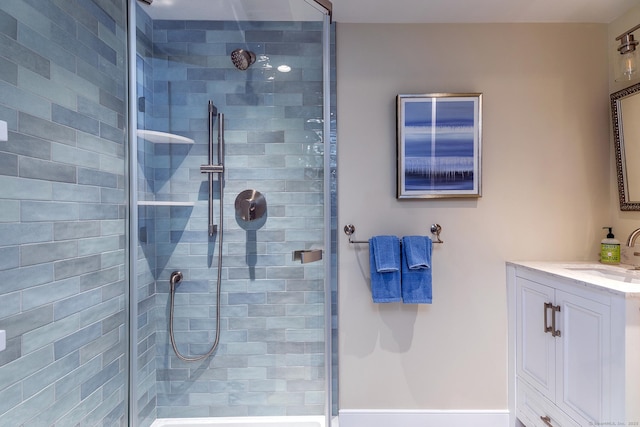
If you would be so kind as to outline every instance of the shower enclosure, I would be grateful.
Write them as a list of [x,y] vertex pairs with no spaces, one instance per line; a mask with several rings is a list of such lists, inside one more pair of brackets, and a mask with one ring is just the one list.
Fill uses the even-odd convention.
[[[185,3],[155,1],[150,5],[138,2],[131,10],[135,48],[130,60],[135,69],[131,108],[132,139],[136,144],[132,152],[132,201],[136,206],[131,223],[134,286],[131,290],[131,424],[138,426],[161,425],[169,419],[248,417],[276,417],[329,421],[335,408],[335,385],[332,381],[332,310],[335,248],[331,236],[335,225],[334,186],[335,121],[331,120],[331,38],[330,3],[300,0],[261,2],[237,0],[204,3],[189,11]],[[260,195],[261,206],[245,195]]]
[[0,426],[135,426],[196,425],[195,418],[206,419],[207,425],[266,425],[327,426],[336,410],[336,389],[335,119],[334,27],[330,22],[330,3],[326,0],[13,0],[0,2],[0,121],[6,123],[9,138],[0,137],[0,331],[6,331],[6,348],[0,350]]

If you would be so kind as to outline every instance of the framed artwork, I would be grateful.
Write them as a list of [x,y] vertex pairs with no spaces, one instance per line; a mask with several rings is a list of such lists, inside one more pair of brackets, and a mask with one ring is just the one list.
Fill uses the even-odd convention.
[[397,199],[407,199],[481,197],[481,147],[482,93],[451,94],[447,93],[436,93],[417,95],[397,95]]

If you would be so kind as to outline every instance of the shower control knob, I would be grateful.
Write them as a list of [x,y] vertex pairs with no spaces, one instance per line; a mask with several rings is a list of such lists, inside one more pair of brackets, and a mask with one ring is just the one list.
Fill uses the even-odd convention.
[[236,198],[235,203],[236,215],[244,221],[254,221],[262,218],[267,210],[267,205],[266,200],[260,192],[255,190],[250,189],[241,192]]

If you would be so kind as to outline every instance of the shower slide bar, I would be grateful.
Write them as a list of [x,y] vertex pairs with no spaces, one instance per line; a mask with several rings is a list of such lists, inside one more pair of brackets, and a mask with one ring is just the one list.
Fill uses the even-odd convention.
[[[209,129],[209,145],[208,164],[200,166],[201,173],[208,173],[208,232],[209,236],[213,236],[217,231],[217,226],[214,222],[213,181],[213,174],[219,174],[220,190],[220,205],[223,205],[224,156],[224,114],[219,113],[211,100],[208,104],[209,121],[208,125]],[[217,130],[218,154],[218,164],[213,164],[214,159],[213,154],[213,130],[214,116],[217,116],[218,125]]]
[[[170,286],[169,336],[173,350],[178,359],[187,362],[196,362],[204,359],[214,354],[218,346],[220,338],[221,302],[222,267],[222,255],[224,224],[223,209],[224,179],[224,115],[219,113],[213,103],[208,101],[208,127],[209,132],[208,139],[209,151],[207,164],[200,167],[201,173],[208,173],[208,201],[209,219],[208,232],[210,237],[218,232],[217,276],[216,285],[216,316],[215,337],[209,350],[204,354],[193,356],[181,353],[176,342],[174,326],[175,298],[176,290],[179,284],[183,279],[183,274],[179,271],[172,272],[169,280]],[[219,227],[214,224],[213,197],[213,174],[220,175],[218,180],[220,193]],[[213,164],[213,131],[214,115],[218,121],[218,164]]]
[[[370,241],[358,240],[352,240],[352,236],[355,232],[355,227],[352,223],[344,226],[344,232],[349,238],[349,244],[368,244]],[[431,225],[430,230],[433,235],[434,233],[436,240],[432,242],[440,244],[444,242],[440,239],[440,235],[442,228],[439,224],[436,223]]]

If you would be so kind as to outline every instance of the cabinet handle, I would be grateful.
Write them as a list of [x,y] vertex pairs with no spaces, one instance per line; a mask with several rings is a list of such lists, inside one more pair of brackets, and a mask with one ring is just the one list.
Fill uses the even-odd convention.
[[540,416],[541,419],[544,423],[546,425],[549,427],[553,427],[553,424],[551,422],[551,418],[548,416]]
[[544,332],[547,333],[552,333],[553,335],[553,328],[552,326],[548,326],[548,309],[554,310],[553,309],[553,304],[551,303],[544,303]]
[[555,337],[561,337],[561,331],[556,329],[556,313],[560,312],[561,310],[560,306],[552,306],[552,336]]

